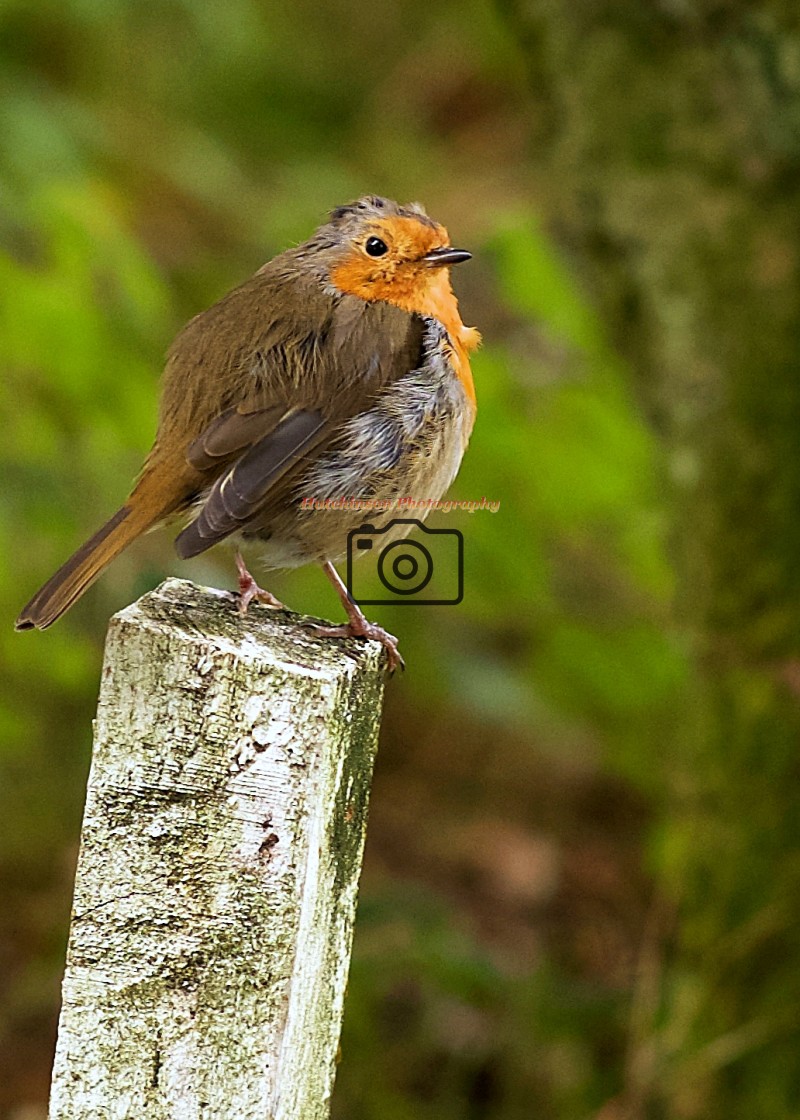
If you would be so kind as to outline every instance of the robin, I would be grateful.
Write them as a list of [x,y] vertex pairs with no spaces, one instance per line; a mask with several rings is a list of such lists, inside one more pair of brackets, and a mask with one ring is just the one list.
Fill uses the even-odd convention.
[[[358,511],[326,507],[336,499],[386,499],[387,511],[369,515],[377,529],[393,521],[388,506],[405,494],[439,499],[457,474],[473,425],[477,406],[468,356],[481,339],[476,329],[463,326],[449,279],[450,266],[470,259],[471,253],[451,247],[446,228],[429,218],[422,207],[370,196],[337,208],[308,241],[276,257],[181,330],[166,359],[156,440],[127,501],[41,588],[20,613],[16,629],[46,628],[60,617],[130,542],[165,519],[181,516],[188,522],[175,541],[180,558],[194,557],[226,538],[261,541],[265,566],[274,570],[319,562],[338,593],[348,617],[347,625],[315,628],[321,635],[377,639],[387,650],[389,670],[403,664],[395,637],[365,618],[332,565],[346,555],[348,534],[364,521]],[[236,549],[241,612],[255,599],[276,608],[283,604],[256,584]],[[408,525],[386,529],[386,541],[406,534]]]

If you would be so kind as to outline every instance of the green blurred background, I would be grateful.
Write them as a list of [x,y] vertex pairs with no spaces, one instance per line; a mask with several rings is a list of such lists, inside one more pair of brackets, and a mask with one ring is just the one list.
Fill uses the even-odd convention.
[[[63,622],[47,634],[14,635],[10,624],[27,596],[122,500],[153,434],[160,363],[175,330],[280,249],[305,238],[331,207],[368,191],[423,203],[475,257],[454,275],[464,319],[485,334],[474,368],[480,407],[476,430],[453,496],[501,501],[500,512],[441,515],[430,524],[464,531],[467,593],[461,607],[376,610],[377,619],[399,634],[410,671],[389,683],[333,1115],[339,1120],[780,1120],[800,1116],[800,647],[800,13],[790,0],[406,0],[377,6],[350,1],[4,0],[0,5],[0,392],[3,404],[0,595],[0,1118],[43,1120],[103,638],[108,616],[171,573],[230,587],[233,567],[226,552],[181,566],[166,532],[137,543]],[[340,609],[320,572],[307,570],[267,582],[290,605],[339,619]]]

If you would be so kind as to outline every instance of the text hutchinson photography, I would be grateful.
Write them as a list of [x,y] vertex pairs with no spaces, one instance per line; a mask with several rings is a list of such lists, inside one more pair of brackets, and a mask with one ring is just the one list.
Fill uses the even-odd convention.
[[377,512],[396,511],[400,512],[421,511],[449,513],[454,512],[466,512],[471,513],[482,511],[498,513],[501,501],[488,499],[484,496],[479,499],[441,499],[412,497],[376,498],[339,497],[333,498],[320,498],[306,495],[299,502],[301,510],[352,510],[368,512]]

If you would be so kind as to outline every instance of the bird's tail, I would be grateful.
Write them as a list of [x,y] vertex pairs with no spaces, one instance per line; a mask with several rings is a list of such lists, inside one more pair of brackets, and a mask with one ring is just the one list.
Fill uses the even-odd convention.
[[159,488],[152,485],[154,478],[145,474],[125,505],[113,515],[99,531],[74,553],[39,590],[22,610],[16,622],[16,630],[44,629],[50,626],[75,603],[114,559],[134,540],[175,508],[177,501],[165,502],[157,498]]

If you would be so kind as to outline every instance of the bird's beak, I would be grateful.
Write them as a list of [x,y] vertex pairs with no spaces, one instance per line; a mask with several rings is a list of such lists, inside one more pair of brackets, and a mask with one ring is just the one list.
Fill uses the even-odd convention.
[[430,267],[442,267],[449,266],[467,261],[471,258],[472,254],[467,251],[445,246],[433,250],[423,257],[422,261]]

